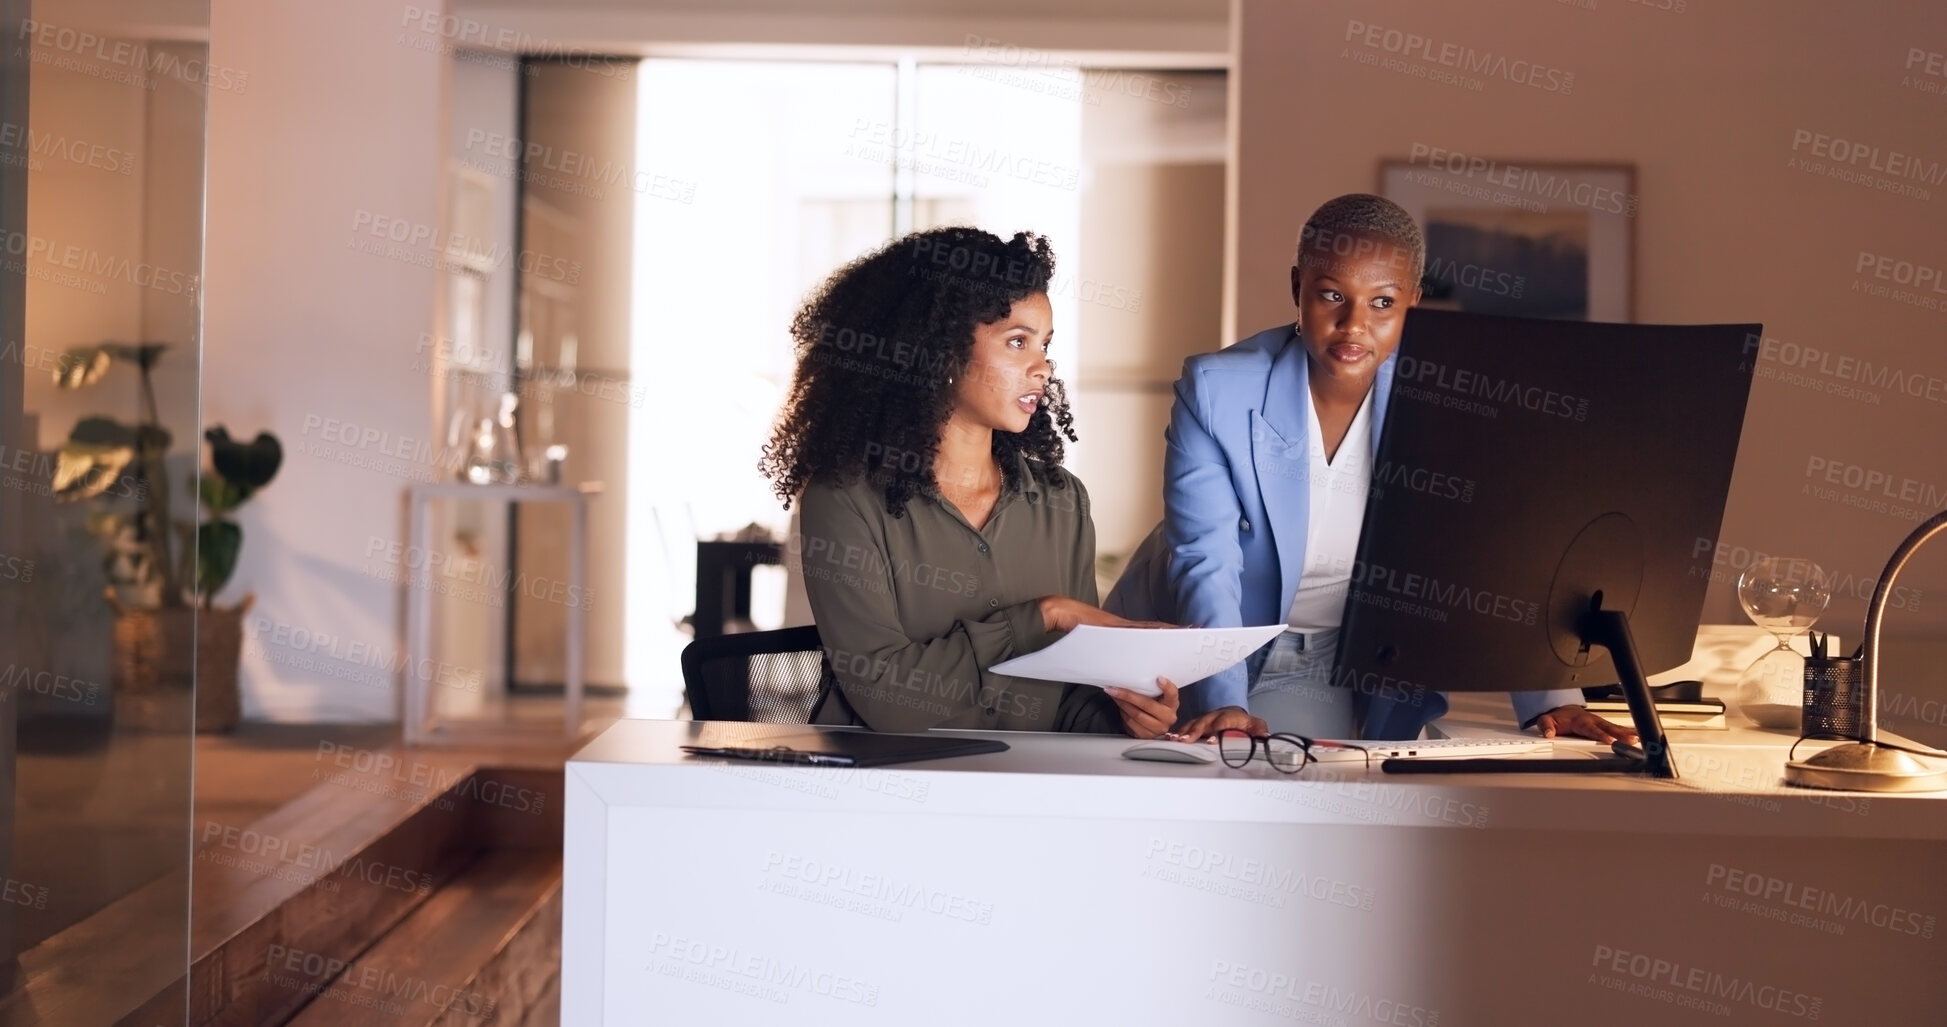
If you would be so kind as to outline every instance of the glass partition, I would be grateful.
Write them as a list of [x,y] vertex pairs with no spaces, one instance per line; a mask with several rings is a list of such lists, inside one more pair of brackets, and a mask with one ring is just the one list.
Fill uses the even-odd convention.
[[0,359],[0,809],[0,939],[11,971],[0,1010],[6,1022],[108,1024],[140,1012],[144,1022],[183,1022],[189,922],[191,772],[197,716],[197,639],[222,625],[195,610],[197,474],[203,444],[199,394],[204,135],[208,87],[206,3],[6,1],[0,9]]

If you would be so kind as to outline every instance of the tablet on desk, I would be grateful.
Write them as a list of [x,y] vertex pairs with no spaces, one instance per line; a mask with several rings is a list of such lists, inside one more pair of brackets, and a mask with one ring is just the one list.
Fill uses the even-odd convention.
[[1007,751],[1008,744],[993,739],[914,734],[889,734],[866,731],[835,731],[779,730],[724,733],[712,730],[702,744],[680,746],[689,755],[801,765],[868,767]]

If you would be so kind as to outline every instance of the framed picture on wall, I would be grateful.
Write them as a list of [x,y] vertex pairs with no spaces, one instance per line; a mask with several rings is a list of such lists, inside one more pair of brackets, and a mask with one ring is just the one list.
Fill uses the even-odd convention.
[[1632,320],[1634,230],[1637,207],[1633,165],[1553,163],[1485,159],[1437,150],[1405,160],[1381,160],[1379,192],[1413,214],[1425,232],[1429,257],[1422,281],[1424,302],[1433,306],[1499,315],[1621,322]]

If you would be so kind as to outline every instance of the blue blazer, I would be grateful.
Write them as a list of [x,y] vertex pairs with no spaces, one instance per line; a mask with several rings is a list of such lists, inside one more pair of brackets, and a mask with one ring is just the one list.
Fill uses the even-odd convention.
[[[1284,623],[1304,567],[1309,505],[1308,357],[1293,325],[1260,332],[1229,348],[1188,358],[1174,390],[1175,398],[1165,438],[1165,521],[1137,551],[1104,607],[1122,616],[1221,627]],[[1371,738],[1410,738],[1447,710],[1444,695],[1431,692],[1419,705],[1388,695],[1372,697],[1365,714],[1365,735]],[[1183,697],[1189,713],[1248,704],[1247,667],[1241,663],[1188,689]],[[1558,706],[1582,702],[1579,690],[1512,693],[1520,724]],[[1379,367],[1372,394],[1375,459],[1397,357]]]

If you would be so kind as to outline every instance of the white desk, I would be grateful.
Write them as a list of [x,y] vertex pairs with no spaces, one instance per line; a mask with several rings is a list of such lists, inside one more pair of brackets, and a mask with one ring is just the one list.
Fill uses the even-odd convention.
[[1677,734],[1680,782],[1557,776],[1398,777],[1314,765],[1301,775],[1120,760],[1128,739],[1001,733],[1011,752],[866,771],[687,760],[675,747],[714,730],[708,723],[620,721],[567,764],[563,1024],[1386,1024],[1413,1027],[1550,1024],[1941,1024],[1947,1016],[1947,797],[1788,792],[1778,782],[1784,747],[1777,735],[1741,730]]

